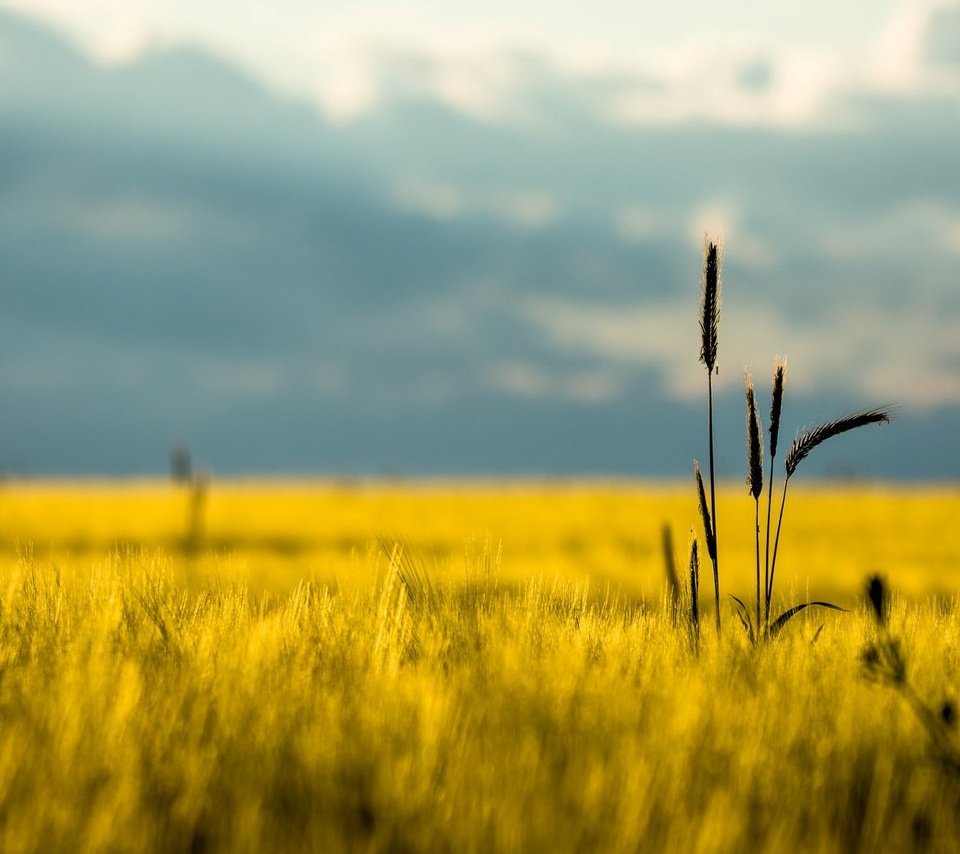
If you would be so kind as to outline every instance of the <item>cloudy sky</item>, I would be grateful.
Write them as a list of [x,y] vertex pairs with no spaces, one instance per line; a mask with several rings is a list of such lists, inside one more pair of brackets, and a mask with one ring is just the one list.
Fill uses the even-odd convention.
[[928,479],[960,477],[960,167],[960,4],[955,2],[727,3],[506,3],[340,3],[149,0],[24,0],[0,6],[0,248],[0,468],[15,474],[161,472],[171,443],[185,440],[216,473],[501,473],[683,475],[703,449],[703,376],[695,327],[703,234],[722,232],[725,243],[725,297],[719,361],[724,475],[741,476],[742,374],[747,365],[764,385],[776,353],[789,356],[787,423],[798,427],[863,405],[896,402],[901,414],[894,426],[836,442],[809,470],[825,475]]

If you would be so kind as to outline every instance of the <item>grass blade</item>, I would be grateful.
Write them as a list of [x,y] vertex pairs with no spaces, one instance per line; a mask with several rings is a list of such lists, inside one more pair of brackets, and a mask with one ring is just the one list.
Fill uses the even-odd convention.
[[708,555],[712,562],[716,557],[716,543],[714,535],[711,514],[707,502],[704,485],[701,472],[698,461],[694,460],[695,476],[698,492],[699,509],[704,529],[704,533]]
[[773,637],[783,628],[785,624],[797,614],[809,607],[816,606],[844,612],[848,610],[834,604],[822,601],[812,601],[799,604],[794,606],[783,613],[771,624],[769,631],[770,636]]
[[751,644],[756,644],[757,636],[750,615],[749,610],[743,601],[730,593],[730,598],[734,600],[738,606],[738,616],[750,640]]

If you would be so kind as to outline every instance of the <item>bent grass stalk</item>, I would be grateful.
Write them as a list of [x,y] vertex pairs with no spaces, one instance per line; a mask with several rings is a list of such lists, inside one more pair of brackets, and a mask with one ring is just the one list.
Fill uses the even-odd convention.
[[777,557],[789,481],[802,461],[816,448],[831,438],[861,427],[873,424],[889,423],[892,416],[890,407],[877,407],[856,412],[819,425],[798,435],[794,440],[785,458],[785,476],[771,563],[769,585],[767,593],[768,609],[773,589]]

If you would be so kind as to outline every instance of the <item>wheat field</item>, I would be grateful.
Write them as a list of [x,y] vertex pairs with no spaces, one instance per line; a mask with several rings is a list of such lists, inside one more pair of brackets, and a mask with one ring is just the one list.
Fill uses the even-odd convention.
[[[661,527],[670,524],[679,568],[698,515],[692,489],[651,483],[214,484],[204,495],[165,484],[7,484],[0,496],[2,579],[0,586],[0,850],[275,851],[511,851],[950,850],[960,841],[960,776],[943,758],[956,739],[947,725],[940,744],[904,692],[866,677],[862,655],[879,631],[862,598],[864,576],[881,570],[895,591],[888,633],[900,642],[913,691],[934,710],[955,694],[960,642],[957,490],[945,488],[799,487],[785,521],[780,604],[828,596],[850,611],[802,613],[774,640],[753,648],[729,611],[719,640],[709,619],[712,597],[701,590],[704,620],[698,653],[681,611],[675,618],[665,580]],[[717,495],[724,521],[725,591],[747,597],[753,584],[751,502],[742,487],[723,487]]]

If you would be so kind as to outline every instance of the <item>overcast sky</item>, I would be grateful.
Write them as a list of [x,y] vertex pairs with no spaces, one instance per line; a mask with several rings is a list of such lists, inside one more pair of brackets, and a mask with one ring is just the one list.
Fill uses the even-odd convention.
[[723,4],[701,0],[666,4],[601,0],[588,4],[528,0],[522,4],[506,0],[427,2],[313,2],[309,0],[275,0],[271,3],[228,0],[21,0],[4,4],[62,25],[99,55],[108,57],[137,50],[150,41],[190,41],[252,61],[271,77],[282,78],[288,61],[287,48],[299,48],[314,38],[321,42],[327,33],[370,35],[404,44],[433,39],[505,41],[532,44],[563,53],[589,50],[607,58],[632,59],[679,44],[695,36],[740,36],[794,48],[843,52],[866,48],[893,24],[894,12],[903,19],[921,15],[933,4],[890,0],[849,0],[841,4],[818,0],[801,3],[763,3],[752,0],[729,0]]
[[[350,116],[376,97],[374,76],[377,56],[395,50],[442,59],[455,79],[449,85],[463,101],[480,100],[492,85],[508,84],[493,58],[508,50],[533,50],[572,70],[635,69],[702,85],[706,70],[721,68],[736,54],[762,56],[805,77],[804,88],[818,89],[864,77],[877,86],[912,85],[918,39],[932,10],[945,4],[926,0],[848,0],[842,3],[814,0],[802,3],[716,2],[637,3],[617,0],[577,3],[448,0],[444,2],[312,2],[308,0],[246,0],[17,0],[7,5],[44,18],[68,31],[103,63],[127,62],[152,47],[190,42],[230,59],[273,86],[316,99],[329,111]],[[784,100],[796,93],[784,90]]]
[[219,471],[589,472],[678,475],[700,454],[703,372],[697,361],[695,314],[703,233],[724,233],[727,276],[719,384],[728,452],[720,470],[740,476],[742,372],[749,365],[760,383],[777,353],[789,355],[791,417],[797,427],[857,406],[897,401],[904,411],[894,428],[838,446],[810,471],[921,478],[958,476],[955,433],[960,423],[960,2],[945,3],[637,4],[445,3],[439,13],[425,3],[252,3],[29,0],[0,15],[0,243],[7,264],[0,292],[0,467],[13,471],[127,473],[162,469],[168,445],[182,439]]

